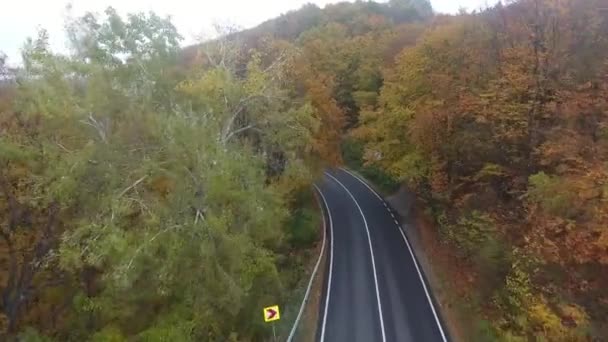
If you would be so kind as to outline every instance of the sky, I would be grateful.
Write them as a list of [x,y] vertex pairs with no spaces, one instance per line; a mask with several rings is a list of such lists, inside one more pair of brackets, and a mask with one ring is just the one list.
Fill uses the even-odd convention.
[[[214,23],[234,25],[244,28],[249,28],[288,11],[300,8],[304,3],[314,3],[321,7],[329,3],[340,2],[337,0],[195,0],[71,0],[72,16],[78,16],[87,11],[101,12],[110,5],[115,8],[122,14],[132,12],[153,11],[162,16],[169,15],[181,34],[185,37],[184,44],[192,43],[199,37],[212,34]],[[66,7],[71,2],[67,0],[4,0],[0,10],[0,50],[8,56],[10,64],[18,64],[20,60],[20,50],[27,37],[34,37],[39,27],[48,30],[52,49],[58,51],[66,51],[63,25],[67,14]],[[461,8],[472,10],[498,1],[496,0],[431,0],[435,12],[455,13]]]

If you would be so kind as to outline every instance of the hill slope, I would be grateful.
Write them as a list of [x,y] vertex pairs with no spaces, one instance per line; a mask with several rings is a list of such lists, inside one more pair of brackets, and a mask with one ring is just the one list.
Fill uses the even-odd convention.
[[322,167],[347,163],[387,190],[403,184],[417,194],[432,221],[434,244],[459,270],[445,273],[447,288],[464,314],[461,324],[469,340],[523,340],[584,341],[608,337],[608,172],[605,165],[608,158],[608,21],[603,0],[521,0],[480,12],[452,16],[434,15],[427,0],[392,0],[387,3],[361,2],[332,4],[323,9],[310,5],[248,30],[182,50],[177,33],[169,20],[142,14],[122,19],[110,8],[102,18],[89,15],[70,22],[74,55],[61,57],[48,50],[48,37],[43,33],[26,47],[26,62],[0,104],[0,225],[2,241],[2,323],[7,335],[81,341],[89,339],[252,340],[261,341],[271,335],[267,326],[250,320],[266,302],[287,302],[304,276],[307,251],[316,242],[315,217],[311,209],[310,184]]

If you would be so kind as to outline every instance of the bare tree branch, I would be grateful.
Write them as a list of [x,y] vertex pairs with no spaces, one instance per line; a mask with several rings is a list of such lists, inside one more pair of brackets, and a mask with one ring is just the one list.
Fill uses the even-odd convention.
[[93,117],[92,113],[90,113],[87,119],[88,120],[80,120],[81,123],[88,125],[92,127],[96,130],[100,137],[103,142],[107,144],[108,143],[106,129],[107,131],[107,127],[102,123],[98,121]]
[[147,178],[147,176],[143,176],[128,187],[123,190],[118,196],[118,198],[122,197],[125,194],[130,190],[135,187],[140,183]]
[[233,131],[228,134],[228,136],[226,136],[223,142],[225,144],[234,136],[240,133],[250,129],[255,129],[255,125],[251,124]]

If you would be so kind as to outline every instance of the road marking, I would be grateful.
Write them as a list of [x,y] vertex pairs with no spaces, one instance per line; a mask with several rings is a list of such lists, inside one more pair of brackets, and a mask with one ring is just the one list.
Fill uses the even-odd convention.
[[349,174],[360,181],[363,184],[383,203],[384,203],[386,207],[386,204],[383,198],[374,190],[364,181],[357,175],[348,170],[344,168],[341,168],[339,169]]
[[395,218],[394,221],[397,226],[399,226],[399,224],[397,220]]
[[[310,279],[299,311],[290,333],[287,339],[287,342],[291,342],[294,337],[305,307],[305,305],[308,300],[310,293],[313,281],[320,265],[322,257],[323,257],[326,243],[326,234],[327,236],[326,228],[327,230],[325,216],[323,213],[324,210],[327,205],[323,196],[320,189],[315,185],[313,185],[316,190],[320,194],[323,199],[321,200],[326,204],[320,205],[322,209],[323,219],[323,239],[320,253],[317,261],[315,265]],[[327,206],[327,211],[329,214],[329,210]]]
[[[415,256],[408,240],[400,226],[398,224],[398,229],[402,237],[406,244],[413,261],[423,287],[426,296],[433,313],[436,323],[439,329],[441,335],[444,342],[448,341],[445,334],[442,326],[432,301],[428,290],[421,271],[418,265],[418,262]],[[381,196],[372,188],[361,178],[348,170],[341,168],[341,170],[349,174],[367,187],[380,201],[384,202]]]
[[385,200],[372,188],[368,185],[366,181],[362,180],[359,176],[348,170],[344,168],[339,169],[349,174],[367,187],[381,202],[385,207],[390,214],[394,217],[392,212]]
[[367,234],[372,264],[374,280],[375,284],[376,295],[378,306],[379,315],[382,337],[382,341],[386,342],[386,338],[383,318],[381,302],[379,293],[379,289],[373,249],[371,240],[371,236],[365,216],[359,204],[353,195],[344,184],[343,184],[337,179],[331,175],[329,173],[325,172],[326,175],[330,177],[340,185],[348,194],[354,202],[358,209],[363,219]]
[[[330,227],[330,260],[328,280],[326,294],[326,299],[323,319],[320,340],[320,342],[324,341],[326,326],[327,316],[329,305],[330,298],[332,277],[333,265],[334,234],[333,231],[333,223],[330,210],[327,202],[325,197],[320,189],[315,184],[314,186],[317,190],[321,196],[328,215]],[[325,225],[325,218],[324,220],[324,227]]]

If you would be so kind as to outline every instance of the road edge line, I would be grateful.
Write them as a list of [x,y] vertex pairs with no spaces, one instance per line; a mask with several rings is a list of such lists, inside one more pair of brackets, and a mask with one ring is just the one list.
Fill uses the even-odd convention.
[[[310,279],[301,305],[297,316],[293,324],[292,328],[288,337],[286,341],[291,342],[294,337],[306,304],[307,303],[311,288],[316,275],[320,264],[324,254],[327,236],[327,225],[324,213],[324,205],[320,205],[321,211],[323,218],[323,239],[320,253],[317,261],[315,265]],[[317,192],[323,196],[320,189],[315,185],[313,185]],[[322,200],[327,208],[327,205],[324,198]],[[318,204],[321,204],[319,198],[317,197]]]
[[[325,331],[331,291],[331,287],[333,268],[334,240],[333,225],[333,221],[329,207],[326,199],[321,190],[317,185],[313,185],[318,192],[321,197],[328,216],[330,229],[330,245],[329,270],[327,286],[326,292],[325,305],[322,325],[320,338],[320,342],[323,342],[325,337]],[[327,234],[325,217],[323,214],[324,220],[324,237]]]
[[373,189],[370,185],[359,176],[353,172],[345,168],[340,167],[339,170],[341,170],[347,173],[355,178],[369,189],[387,208],[386,203],[386,202],[377,192],[377,191]]
[[[415,266],[425,292],[425,294],[433,312],[434,317],[444,342],[447,342],[448,340],[445,334],[444,329],[439,318],[429,292],[427,288],[426,282],[418,264],[418,261],[402,228],[398,223],[398,228],[414,261]],[[349,174],[360,182],[368,188],[381,202],[386,203],[385,201],[372,187],[367,184],[367,182],[352,172],[344,168],[339,169]]]
[[374,255],[373,248],[371,240],[371,236],[367,222],[364,214],[359,204],[353,194],[349,191],[347,187],[336,178],[329,173],[325,172],[326,175],[330,177],[336,182],[343,188],[344,188],[356,205],[363,219],[367,234],[372,264],[375,286],[380,321],[382,337],[382,341],[386,342],[386,337],[383,316],[381,301],[379,291],[379,287],[377,278],[377,274]]

